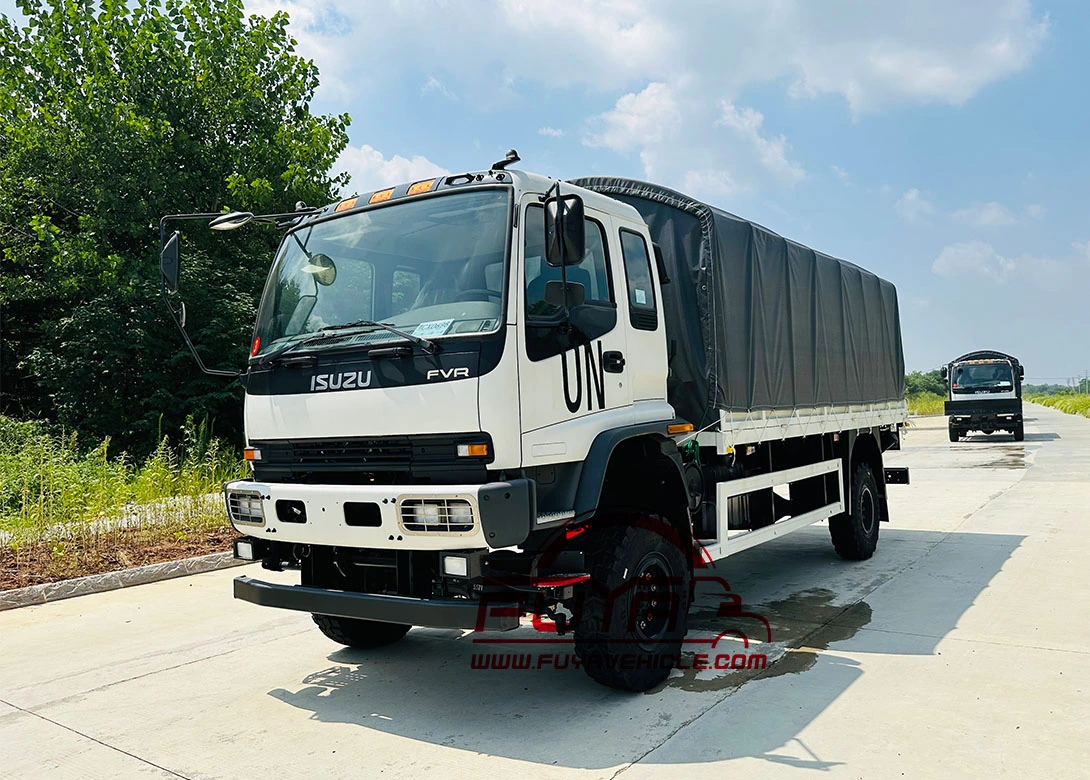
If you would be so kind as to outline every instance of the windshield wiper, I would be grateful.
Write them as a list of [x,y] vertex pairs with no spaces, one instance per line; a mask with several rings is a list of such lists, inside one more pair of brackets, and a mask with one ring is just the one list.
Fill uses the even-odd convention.
[[324,327],[317,331],[301,339],[283,346],[261,357],[256,361],[256,365],[265,365],[271,363],[284,354],[305,345],[336,338],[341,335],[343,331],[373,327],[381,328],[400,336],[410,342],[419,345],[429,353],[434,354],[439,351],[439,346],[434,342],[407,332],[386,323],[382,323],[369,320],[360,320],[354,322]]
[[369,320],[359,320],[354,322],[338,325],[324,327],[318,332],[334,332],[365,327],[377,327],[400,336],[405,339],[419,346],[429,353],[434,354],[439,351],[439,345],[435,342],[400,329],[390,324]]

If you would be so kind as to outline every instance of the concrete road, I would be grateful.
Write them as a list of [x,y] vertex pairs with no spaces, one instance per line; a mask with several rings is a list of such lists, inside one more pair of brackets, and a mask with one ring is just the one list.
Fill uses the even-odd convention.
[[[683,670],[652,694],[628,695],[598,687],[576,669],[486,670],[470,668],[481,646],[459,632],[415,629],[398,645],[368,654],[339,648],[319,634],[306,615],[267,610],[231,599],[232,570],[0,613],[0,777],[321,778],[698,777],[797,778],[914,778],[1088,777],[1090,734],[1090,421],[1030,406],[1024,445],[998,434],[950,445],[943,417],[921,420],[887,464],[912,468],[912,486],[891,488],[891,523],[883,527],[877,556],[864,563],[844,563],[834,556],[825,527],[818,526],[728,559],[716,568],[753,614],[767,619],[772,641],[759,645],[773,661],[763,672]],[[756,617],[715,618],[718,596],[706,593],[695,607],[693,637],[729,625],[756,640],[764,624]]]

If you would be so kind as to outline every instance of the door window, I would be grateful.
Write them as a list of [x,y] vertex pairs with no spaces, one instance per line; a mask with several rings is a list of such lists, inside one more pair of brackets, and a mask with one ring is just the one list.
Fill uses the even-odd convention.
[[530,360],[541,360],[600,337],[616,326],[616,306],[611,282],[607,244],[603,227],[595,220],[587,218],[585,224],[585,251],[581,262],[564,268],[570,302],[578,300],[581,292],[582,303],[569,306],[571,321],[576,327],[566,328],[562,293],[559,287],[562,278],[561,269],[548,265],[545,255],[544,208],[538,204],[527,206],[524,227],[525,244],[524,271],[526,310],[527,349]]
[[630,230],[621,230],[620,235],[623,259],[627,282],[631,326],[640,330],[657,330],[658,321],[649,254],[646,242],[642,236]]

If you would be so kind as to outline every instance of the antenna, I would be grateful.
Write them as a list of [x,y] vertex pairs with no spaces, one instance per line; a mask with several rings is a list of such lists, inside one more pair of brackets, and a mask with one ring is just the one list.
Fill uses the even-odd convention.
[[511,149],[506,152],[504,160],[493,163],[491,167],[492,170],[503,170],[508,166],[521,160],[516,150]]

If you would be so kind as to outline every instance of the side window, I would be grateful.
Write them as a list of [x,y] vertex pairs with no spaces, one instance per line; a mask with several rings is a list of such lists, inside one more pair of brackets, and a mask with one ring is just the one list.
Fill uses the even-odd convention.
[[[605,232],[601,224],[589,217],[585,223],[585,252],[581,262],[564,268],[564,275],[569,286],[578,285],[583,288],[583,305],[571,307],[570,314],[574,328],[564,328],[563,314],[564,308],[561,304],[547,301],[546,294],[550,282],[561,283],[561,269],[549,266],[545,258],[544,207],[538,204],[532,204],[526,208],[524,224],[524,275],[526,310],[527,354],[531,360],[542,360],[598,338],[616,327],[616,307],[611,281]],[[559,294],[554,284],[554,295]]]
[[395,316],[409,310],[419,294],[421,285],[421,276],[418,272],[402,269],[398,269],[393,272],[392,279],[391,306],[389,316]]
[[650,263],[650,258],[646,242],[642,236],[632,231],[621,229],[620,234],[623,258],[627,282],[631,325],[636,329],[653,331],[657,329],[658,321]]

